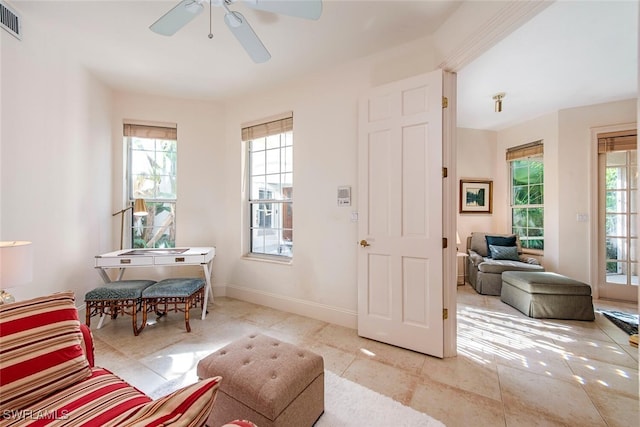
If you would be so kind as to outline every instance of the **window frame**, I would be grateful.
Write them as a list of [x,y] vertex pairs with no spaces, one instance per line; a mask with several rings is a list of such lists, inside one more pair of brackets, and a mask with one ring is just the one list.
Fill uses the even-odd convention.
[[[293,152],[294,148],[293,133],[293,113],[286,113],[280,116],[260,121],[242,128],[242,139],[245,146],[245,157],[247,190],[245,200],[245,214],[243,224],[243,228],[247,234],[245,256],[249,258],[267,260],[282,263],[291,263],[293,259],[293,236],[294,232],[293,219],[293,197],[294,177]],[[270,230],[275,230],[277,237],[277,251],[268,251],[266,241],[262,245],[262,251],[255,251],[254,234],[260,230],[264,230],[265,234]],[[254,173],[253,154],[265,151],[264,170],[258,173]],[[254,212],[257,208],[259,212],[268,209],[278,217],[270,217],[268,222],[254,224],[256,218],[267,218],[263,216],[255,217]],[[278,172],[268,171],[268,152],[277,151]],[[257,188],[257,192],[266,198],[253,198],[254,188],[254,179],[264,177],[265,188]],[[278,177],[278,185],[274,188],[266,188],[269,183],[268,177]],[[262,148],[254,150],[252,145],[262,143]],[[289,219],[289,228],[285,225],[287,215]],[[279,139],[276,147],[273,142],[275,137]],[[288,182],[284,176],[289,176],[290,185],[284,185]],[[290,154],[285,153],[289,148]]]
[[[544,176],[544,154],[542,141],[537,141],[531,143],[511,148],[507,150],[506,158],[508,166],[509,186],[509,203],[511,232],[519,236],[520,241],[523,253],[535,255],[544,255],[545,230],[544,221],[544,185],[545,181]],[[541,182],[531,182],[530,164],[527,164],[527,179],[526,183],[527,191],[527,197],[531,196],[531,187],[541,185],[540,196],[543,203],[514,204],[515,199],[514,172],[515,162],[536,162],[542,164],[542,171]],[[514,214],[516,209],[541,209],[542,223],[541,227],[520,226],[516,227],[514,223]],[[528,240],[542,240],[542,248],[532,248],[527,246]],[[529,236],[529,229],[540,229],[540,236]],[[523,229],[527,230],[526,236],[522,236],[519,230]],[[532,237],[536,239],[529,239]]]
[[[178,174],[177,167],[178,145],[176,125],[154,125],[125,122],[123,136],[126,152],[126,188],[128,202],[132,204],[136,199],[144,199],[149,215],[140,217],[133,215],[133,209],[130,213],[130,223],[128,240],[131,248],[169,248],[176,247],[176,237],[177,233],[176,214],[178,197],[177,192],[177,184]],[[134,138],[153,141],[154,149],[152,150],[154,159],[158,153],[163,151],[157,149],[158,141],[165,140],[174,142],[174,148],[167,151],[175,153],[171,168],[174,173],[167,175],[172,182],[172,192],[176,197],[158,197],[157,184],[153,189],[153,198],[141,193],[134,188],[135,183],[133,161],[134,151],[152,151],[150,150],[134,150]],[[149,239],[140,244],[140,239],[136,237],[140,230],[145,228],[153,230],[158,229]],[[155,220],[164,217],[165,221],[159,225],[155,225]],[[152,175],[153,179],[166,175]],[[150,218],[154,221],[153,225],[148,225]],[[169,221],[169,225],[164,224]],[[149,247],[149,242],[153,243]]]

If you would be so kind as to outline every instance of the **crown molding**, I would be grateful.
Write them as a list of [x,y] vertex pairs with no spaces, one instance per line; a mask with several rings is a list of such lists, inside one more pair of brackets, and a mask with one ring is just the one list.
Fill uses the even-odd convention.
[[449,53],[445,55],[443,60],[437,67],[447,71],[457,72],[499,42],[505,38],[522,25],[553,3],[553,1],[545,0],[531,0],[529,1],[512,1],[501,3],[502,7],[469,34]]

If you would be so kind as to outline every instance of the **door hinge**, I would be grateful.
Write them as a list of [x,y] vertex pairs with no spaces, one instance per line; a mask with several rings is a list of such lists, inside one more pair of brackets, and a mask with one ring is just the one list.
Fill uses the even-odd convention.
[[445,109],[443,108],[448,108],[448,98],[443,96],[442,99],[442,108]]
[[448,310],[449,309],[445,308],[443,310],[443,318],[444,320],[448,319]]
[[448,239],[446,238],[442,238],[443,249],[446,249],[448,246]]
[[442,170],[442,177],[444,178],[448,177],[448,169],[447,167],[443,167]]

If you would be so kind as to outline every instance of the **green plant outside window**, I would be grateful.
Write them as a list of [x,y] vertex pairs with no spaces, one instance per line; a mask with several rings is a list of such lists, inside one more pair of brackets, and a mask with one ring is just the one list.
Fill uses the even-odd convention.
[[544,250],[544,167],[542,158],[527,158],[511,161],[511,195],[512,217],[512,232],[520,237],[523,248]]
[[132,216],[132,248],[170,248],[175,247],[176,234],[175,219],[175,214],[177,195],[177,140],[142,138],[136,136],[127,138],[129,146],[129,195],[131,199],[145,199],[148,215],[140,217]]

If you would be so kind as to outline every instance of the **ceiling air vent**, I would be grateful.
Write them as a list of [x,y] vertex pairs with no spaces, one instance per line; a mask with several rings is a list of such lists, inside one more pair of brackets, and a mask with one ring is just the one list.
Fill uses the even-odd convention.
[[0,26],[15,37],[21,40],[21,19],[19,15],[4,2],[0,0]]

